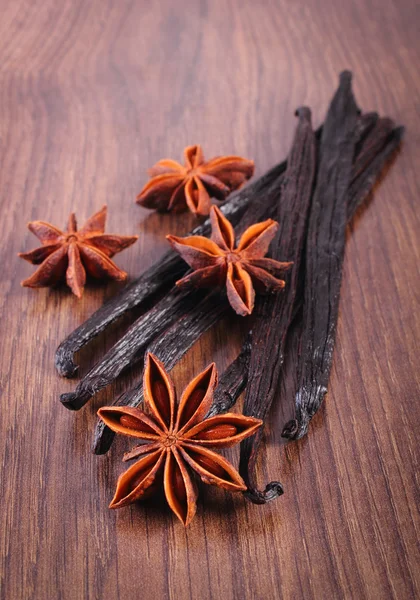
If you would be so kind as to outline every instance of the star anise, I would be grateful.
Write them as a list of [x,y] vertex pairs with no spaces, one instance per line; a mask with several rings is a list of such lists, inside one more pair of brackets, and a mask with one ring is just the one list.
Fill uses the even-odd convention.
[[192,474],[198,475],[203,482],[232,491],[243,491],[247,488],[240,475],[226,459],[209,449],[230,447],[255,433],[262,423],[259,419],[228,413],[205,419],[212,403],[214,390],[217,383],[217,371],[214,363],[192,380],[183,392],[180,402],[176,404],[176,390],[163,365],[154,355],[148,353],[144,377],[144,399],[149,415],[137,408],[123,407],[106,407],[97,411],[100,418],[115,432],[141,439],[143,443],[124,455],[124,460],[142,457],[120,477],[110,508],[119,508],[152,495],[163,484],[164,492],[169,506],[184,525],[189,525],[196,511],[197,488]]
[[169,235],[167,238],[172,246],[194,270],[194,271],[175,283],[179,286],[209,287],[226,285],[228,299],[235,312],[242,316],[249,315],[254,308],[255,289],[260,293],[282,289],[285,285],[284,280],[278,279],[275,275],[291,266],[291,262],[281,262],[265,257],[270,244],[278,229],[278,223],[270,219],[250,226],[242,235],[236,249],[234,228],[218,208],[213,206],[210,212],[212,230],[211,239],[200,236],[192,236],[184,238]]
[[38,269],[27,279],[22,281],[21,285],[34,288],[50,286],[66,279],[67,284],[75,295],[80,298],[83,293],[86,280],[86,272],[92,277],[100,279],[106,278],[121,281],[126,279],[127,273],[117,267],[110,257],[130,246],[137,240],[139,236],[120,236],[112,234],[104,234],[107,211],[107,207],[103,206],[101,210],[88,219],[84,226],[78,232],[75,214],[70,215],[67,228],[65,232],[46,222],[40,221],[29,222],[28,228],[42,242],[42,246],[26,253],[21,253],[17,255],[33,264],[40,265]]
[[222,200],[231,192],[237,189],[254,174],[254,162],[238,156],[231,156],[217,157],[205,162],[200,144],[187,147],[184,151],[185,166],[171,159],[163,159],[156,163],[149,171],[151,178],[137,197],[137,202],[142,206],[160,211],[172,211],[179,212],[184,210],[188,207],[191,212],[198,215],[208,215],[211,207],[211,197]]

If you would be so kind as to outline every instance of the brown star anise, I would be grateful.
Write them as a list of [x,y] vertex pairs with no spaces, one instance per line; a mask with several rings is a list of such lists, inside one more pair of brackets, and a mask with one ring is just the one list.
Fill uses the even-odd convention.
[[121,236],[110,234],[104,234],[107,211],[107,207],[103,206],[101,210],[88,219],[84,226],[78,232],[75,214],[70,215],[66,233],[48,223],[41,221],[30,222],[27,227],[42,242],[42,246],[26,253],[21,253],[17,255],[33,264],[40,265],[38,269],[27,279],[22,281],[21,285],[34,288],[54,285],[65,278],[68,285],[76,296],[80,298],[83,294],[86,277],[86,272],[91,276],[99,279],[106,278],[122,281],[126,279],[127,273],[117,267],[110,257],[130,246],[137,240],[139,236]]
[[248,315],[253,311],[255,294],[254,286],[260,294],[281,289],[286,285],[283,280],[277,279],[274,275],[289,268],[293,263],[281,262],[265,257],[270,244],[278,229],[278,223],[270,219],[250,226],[242,235],[236,249],[234,228],[218,208],[213,206],[210,212],[212,230],[211,239],[200,236],[192,236],[184,238],[169,235],[167,238],[172,246],[194,270],[194,271],[175,283],[179,286],[209,287],[226,285],[228,299],[235,312],[242,316]]
[[171,159],[163,159],[156,163],[149,171],[151,178],[137,197],[137,203],[147,208],[156,209],[160,211],[172,211],[179,212],[184,210],[188,207],[191,212],[198,215],[208,215],[211,207],[211,197],[222,200],[231,192],[237,189],[254,174],[254,162],[237,156],[231,156],[217,157],[205,162],[200,144],[188,147],[184,150],[185,166]]
[[214,363],[192,380],[183,392],[180,402],[176,404],[176,390],[163,365],[154,355],[148,353],[144,377],[144,399],[149,415],[137,408],[123,407],[106,407],[99,410],[98,415],[113,431],[143,440],[143,443],[124,455],[124,460],[142,457],[120,477],[110,508],[119,508],[152,495],[163,484],[164,492],[169,506],[184,525],[188,525],[196,512],[197,489],[192,474],[198,475],[203,482],[232,491],[244,491],[246,486],[239,474],[226,459],[209,449],[209,447],[222,448],[230,447],[255,433],[262,424],[261,420],[237,414],[228,413],[205,419],[212,403],[214,390],[217,383],[217,371]]

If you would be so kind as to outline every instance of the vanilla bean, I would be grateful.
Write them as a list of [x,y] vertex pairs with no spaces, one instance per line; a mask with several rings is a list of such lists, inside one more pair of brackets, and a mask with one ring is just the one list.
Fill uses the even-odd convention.
[[371,137],[380,136],[381,144],[375,140],[368,138],[365,150],[369,147],[369,152],[365,151],[357,157],[357,159],[351,184],[348,192],[347,211],[347,216],[350,221],[357,209],[364,201],[370,193],[385,167],[401,144],[405,131],[404,127],[394,127],[394,122],[387,118],[382,118],[378,124],[378,128],[372,132]]
[[[294,303],[298,284],[300,261],[305,238],[306,226],[316,166],[315,139],[311,123],[311,114],[309,109],[305,107],[296,111],[299,119],[291,152],[289,157],[281,199],[277,204],[277,217],[280,227],[277,235],[273,243],[272,256],[275,260],[293,262],[293,266],[288,274],[284,291],[275,295],[258,298],[255,307],[255,319],[253,327],[253,342],[251,351],[249,373],[244,405],[244,414],[253,415],[264,420],[273,401],[276,389],[273,383],[278,380],[283,361],[286,336],[293,314]],[[263,492],[257,490],[254,475],[255,460],[262,434],[256,434],[241,444],[240,472],[248,488],[246,494],[254,503],[266,503],[284,492],[280,482],[271,482]],[[326,127],[330,126],[327,119]]]
[[71,410],[80,410],[92,396],[112,382],[127,367],[134,364],[143,358],[144,351],[152,339],[161,332],[176,319],[183,316],[195,307],[200,298],[199,291],[185,291],[175,288],[169,293],[149,311],[140,317],[128,330],[124,335],[89,372],[79,383],[74,392],[62,394],[60,399],[64,406]]
[[[93,452],[98,455],[105,454],[110,448],[114,440],[115,434],[104,422],[102,419],[98,419],[95,429],[92,447]],[[138,407],[143,401],[143,374],[141,374],[136,385],[119,396],[110,406],[133,406]]]
[[[304,371],[304,361],[308,359],[305,350],[305,345],[304,327],[309,325],[307,319],[302,318],[301,326],[301,342],[302,354],[298,353],[295,358],[296,366],[300,379],[295,398],[295,404],[296,416],[283,427],[282,436],[289,439],[299,439],[306,434],[311,420],[318,410],[326,393],[331,363],[327,362],[322,370],[318,364],[313,372],[313,377],[309,383],[301,378]],[[347,212],[348,223],[352,219],[357,209],[369,194],[384,168],[399,147],[404,135],[404,127],[392,128],[393,123],[388,119],[383,119],[384,123],[380,126],[387,130],[393,128],[382,138],[384,142],[382,147],[371,142],[372,154],[365,153],[360,155],[359,169],[359,175],[353,179],[348,191]],[[306,304],[306,311],[311,310]],[[328,335],[328,331],[324,331],[324,335]],[[327,361],[331,361],[330,354]],[[307,331],[307,335],[311,332]]]
[[[360,135],[360,121],[357,117],[357,108],[351,89],[351,73],[343,73],[340,78],[340,85],[331,104],[322,133],[316,186],[311,206],[308,234],[306,245],[306,264],[312,260],[311,272],[313,280],[309,282],[306,275],[305,300],[310,285],[317,287],[319,312],[324,315],[324,320],[315,324],[320,330],[327,322],[329,339],[334,339],[345,237],[348,198],[352,171],[357,181],[361,171],[361,166],[367,163],[371,154],[377,152],[383,142],[376,118],[374,126],[368,128],[366,135]],[[273,399],[277,393],[280,369],[283,362],[285,337],[290,322],[282,323],[282,311],[267,321],[257,320],[253,332],[254,338],[260,339],[263,350],[254,344],[251,359],[244,413],[262,417],[266,416]],[[255,465],[260,438],[255,436],[241,445],[240,471],[248,486],[247,498],[256,503],[266,502],[274,498],[277,482],[271,482],[262,493],[255,485]],[[301,341],[302,353],[307,353],[311,339],[307,337]],[[316,353],[310,354],[311,360],[316,360],[321,351],[318,345]],[[268,366],[265,372],[261,369],[264,356]],[[357,149],[359,153],[352,169],[352,163]],[[364,138],[364,143],[356,149],[356,143]],[[267,343],[267,337],[271,332],[272,338],[271,343]],[[288,306],[290,318],[292,315],[292,306]],[[277,321],[280,326],[275,337]],[[372,139],[379,142],[371,145]],[[269,299],[260,302],[271,303]],[[281,485],[277,490],[282,491]],[[308,373],[310,368],[308,360]]]
[[[71,377],[76,375],[79,366],[74,361],[74,354],[87,344],[112,323],[130,310],[144,302],[152,299],[172,286],[175,281],[184,275],[188,267],[178,254],[173,251],[169,251],[143,274],[124,288],[120,293],[109,300],[62,342],[57,349],[55,359],[55,364],[58,371],[62,376]],[[275,166],[257,180],[236,193],[220,208],[235,226],[250,205],[261,197],[285,171],[287,161],[283,161]],[[203,224],[193,229],[189,235],[208,235],[210,231],[210,222],[208,218]]]
[[148,347],[146,351],[155,355],[164,363],[167,370],[172,369],[175,365],[186,353],[194,344],[199,337],[225,315],[228,309],[228,304],[225,296],[217,292],[209,292],[200,303],[195,305],[186,315],[177,321]]
[[240,353],[237,357],[225,370],[220,377],[219,382],[214,395],[214,400],[207,417],[211,417],[227,411],[232,408],[241,394],[245,389],[248,379],[249,364],[251,349],[252,335],[248,334],[244,344]]
[[379,116],[377,112],[371,112],[359,115],[355,129],[355,156],[359,155],[363,148],[366,138],[372,131],[375,127],[379,119]]

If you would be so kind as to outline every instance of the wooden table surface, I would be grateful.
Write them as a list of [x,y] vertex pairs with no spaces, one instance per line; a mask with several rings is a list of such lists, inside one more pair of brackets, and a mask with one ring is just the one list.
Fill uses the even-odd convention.
[[[419,7],[415,0],[359,0],[345,3],[332,0],[229,0],[151,3],[132,0],[1,0],[0,40],[1,350],[1,595],[5,600],[35,599],[170,598],[401,599],[420,597],[418,484],[419,468],[419,242],[420,86]],[[135,368],[77,413],[68,412],[58,401],[60,393],[74,389],[76,382],[59,378],[52,362],[57,344],[119,288],[117,284],[89,286],[80,302],[66,290],[29,290],[19,285],[34,269],[15,254],[36,247],[36,240],[25,227],[28,220],[43,219],[63,227],[71,210],[76,210],[81,222],[106,202],[109,208],[108,231],[139,235],[139,242],[115,259],[133,277],[151,265],[166,249],[165,233],[185,234],[195,222],[191,215],[157,215],[135,205],[134,198],[146,180],[146,169],[163,156],[181,159],[184,145],[202,143],[206,156],[235,153],[255,159],[258,176],[286,156],[296,123],[292,113],[299,104],[311,105],[315,127],[321,123],[343,67],[353,69],[356,98],[363,110],[376,110],[408,128],[403,149],[365,210],[356,217],[348,235],[336,349],[329,392],[305,439],[283,446],[279,432],[289,407],[275,407],[268,425],[258,471],[260,484],[279,478],[285,486],[285,496],[262,507],[210,487],[201,490],[197,517],[186,531],[164,506],[140,505],[118,511],[108,511],[125,450],[133,444],[120,438],[106,457],[95,457],[90,449],[96,411],[135,381],[139,373]],[[173,373],[180,387],[214,358],[221,371],[240,349],[241,318],[221,324],[201,339]],[[117,339],[122,327],[116,327],[80,354],[82,373]],[[237,449],[227,453],[236,463]]]

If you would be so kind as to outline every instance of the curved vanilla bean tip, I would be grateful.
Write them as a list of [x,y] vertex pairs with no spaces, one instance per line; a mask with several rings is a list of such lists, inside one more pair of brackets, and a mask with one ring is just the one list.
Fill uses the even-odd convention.
[[94,440],[92,446],[92,452],[97,455],[101,455],[107,452],[111,446],[115,436],[115,432],[112,431],[102,420],[98,419],[97,425],[95,429]]
[[339,81],[342,87],[345,83],[348,87],[351,84],[353,76],[351,71],[349,70],[343,70],[339,75]]
[[65,393],[60,395],[60,401],[64,406],[70,410],[76,411],[81,409],[89,400],[93,394],[89,390],[85,390],[78,392],[77,390],[74,392]]
[[304,415],[300,414],[298,418],[288,421],[285,425],[282,431],[281,436],[286,439],[291,440],[299,440],[307,434],[310,421],[312,417],[306,414]]
[[259,491],[255,483],[255,468],[258,449],[260,445],[262,437],[262,433],[260,429],[258,432],[251,437],[244,440],[241,444],[239,471],[245,482],[247,489],[243,495],[250,501],[256,504],[264,504],[276,499],[284,493],[283,485],[277,481],[273,481],[266,485],[264,491]]
[[71,378],[75,377],[78,371],[79,367],[73,360],[74,353],[67,345],[65,340],[57,349],[55,359],[55,366],[57,370],[60,375],[67,378]]
[[299,429],[299,424],[297,420],[296,419],[292,419],[286,423],[282,431],[282,437],[286,438],[287,439],[295,439],[295,437]]
[[264,504],[276,499],[284,493],[284,489],[281,483],[276,481],[271,481],[266,487],[264,491],[260,491],[256,489],[251,488],[244,492],[244,496],[250,501],[256,504]]
[[311,119],[311,109],[306,106],[302,106],[297,108],[295,112],[295,116],[299,117],[300,119],[310,121]]

